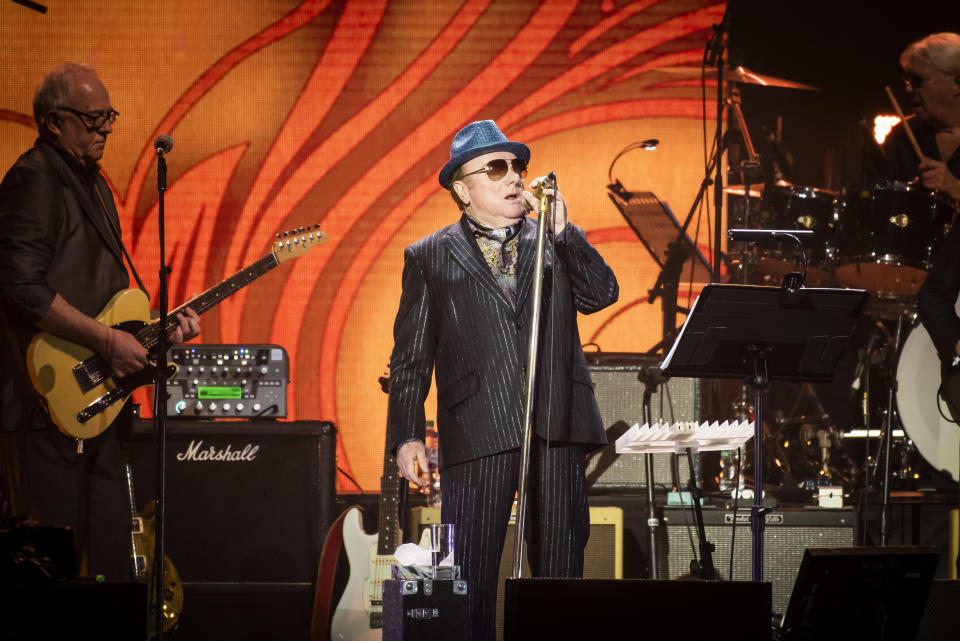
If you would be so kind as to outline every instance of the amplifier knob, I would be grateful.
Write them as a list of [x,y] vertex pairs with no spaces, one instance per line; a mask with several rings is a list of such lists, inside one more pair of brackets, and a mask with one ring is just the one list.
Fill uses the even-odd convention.
[[210,370],[211,374],[215,374],[217,371],[217,367],[215,366],[211,366]]
[[258,403],[254,403],[252,407],[254,412],[259,412],[261,409],[261,405]]
[[241,368],[237,367],[235,369],[235,375],[238,376],[241,374]]
[[237,412],[242,412],[244,408],[244,407],[243,403],[237,403],[236,408],[235,408]]
[[185,411],[186,405],[185,401],[181,400],[177,402],[175,406],[175,410],[177,414],[181,414]]
[[217,408],[217,407],[216,403],[211,402],[209,405],[209,409],[211,412],[215,412]]
[[222,408],[224,412],[228,412],[231,408],[231,405],[228,403],[223,403]]
[[194,409],[194,413],[199,413],[203,411],[204,407],[203,403],[201,401],[197,401],[195,404]]
[[193,368],[192,366],[188,366],[187,368],[187,372],[188,374],[193,372]]
[[201,374],[204,373],[205,369],[203,366],[201,366],[198,368],[198,372]]
[[264,376],[268,374],[269,370],[267,366],[261,366],[259,370],[260,376]]

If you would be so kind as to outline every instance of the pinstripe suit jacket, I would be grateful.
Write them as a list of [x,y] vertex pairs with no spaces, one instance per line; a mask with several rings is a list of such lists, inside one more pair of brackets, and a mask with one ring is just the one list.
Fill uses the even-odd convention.
[[[435,366],[438,391],[437,421],[441,467],[521,447],[525,398],[527,350],[537,222],[526,219],[519,235],[516,306],[502,293],[462,215],[461,220],[409,246],[405,252],[401,299],[394,327],[394,347],[391,359],[387,443],[393,449],[406,440],[424,437],[424,403]],[[593,313],[617,301],[619,290],[615,275],[579,228],[570,225],[556,238],[557,261],[549,248],[545,257],[544,311],[541,326],[535,423],[538,435],[551,440],[601,445],[606,439],[583,354],[575,313]]]

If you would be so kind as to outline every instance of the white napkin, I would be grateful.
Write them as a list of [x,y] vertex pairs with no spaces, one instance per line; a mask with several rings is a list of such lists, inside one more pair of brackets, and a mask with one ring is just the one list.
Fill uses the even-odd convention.
[[394,555],[398,565],[405,566],[423,566],[432,567],[431,553],[428,549],[424,549],[413,543],[404,543],[397,548]]

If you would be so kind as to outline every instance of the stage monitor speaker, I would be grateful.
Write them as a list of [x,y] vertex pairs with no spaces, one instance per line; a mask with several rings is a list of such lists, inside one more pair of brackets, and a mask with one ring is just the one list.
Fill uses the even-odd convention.
[[[584,578],[593,579],[620,579],[623,574],[623,510],[618,507],[590,507],[590,534],[584,553]],[[497,624],[498,638],[502,638],[504,607],[504,581],[512,575],[515,522],[511,521],[508,526],[499,570],[497,612]],[[412,508],[408,538],[418,541],[420,534],[430,523],[440,523],[440,508]],[[530,569],[524,548],[523,568],[524,576],[530,576]]]
[[[312,606],[313,586],[322,543],[334,515],[336,430],[331,423],[302,421],[168,421],[166,493],[167,497],[166,550],[184,583],[184,611],[177,639],[217,638],[231,620],[246,622],[238,627],[251,631],[260,622],[269,622],[280,602],[296,605],[297,612],[285,611],[284,621],[296,622],[302,629],[298,636],[307,637]],[[145,504],[155,493],[155,452],[151,422],[137,421],[131,451],[138,503]],[[269,637],[269,626],[262,631]]]
[[[772,582],[773,613],[785,613],[805,549],[810,548],[853,546],[856,539],[856,515],[852,510],[838,509],[778,509],[766,515],[764,538],[763,579]],[[752,576],[752,535],[750,527],[750,507],[746,507],[736,513],[736,530],[734,536],[733,511],[709,508],[703,509],[703,515],[707,541],[717,546],[712,558],[719,578],[728,579],[731,541],[735,540],[733,581],[749,580]],[[663,511],[661,541],[658,551],[658,566],[662,579],[674,579],[688,574],[697,544],[697,535],[692,508],[664,507]]]
[[734,639],[740,641],[769,641],[771,637],[770,603],[771,593],[770,584],[761,582],[712,582],[692,581],[553,579],[509,579],[505,587],[506,616],[503,641],[525,641],[532,639]]
[[889,546],[875,547],[818,548],[805,551],[779,637],[783,641],[846,641],[850,639],[915,639],[926,607],[939,555],[935,546]]
[[[587,359],[601,416],[609,442],[607,446],[591,454],[586,472],[588,489],[592,491],[619,490],[641,490],[646,488],[646,473],[645,456],[636,454],[618,455],[615,451],[615,440],[635,423],[643,423],[643,399],[646,388],[644,380],[649,374],[658,374],[659,358],[636,354],[604,353],[587,353]],[[684,421],[698,421],[700,417],[700,380],[688,378],[672,378],[661,383],[652,394],[650,404],[652,420],[669,422]],[[654,459],[654,481],[657,486],[669,487],[675,482],[672,461],[676,458],[674,454],[655,454]],[[679,482],[685,486],[689,477],[689,468],[685,459],[678,460]]]
[[924,612],[915,641],[955,641],[957,636],[957,630],[960,630],[960,610],[957,606],[960,602],[960,580],[952,580],[934,579],[932,583]]

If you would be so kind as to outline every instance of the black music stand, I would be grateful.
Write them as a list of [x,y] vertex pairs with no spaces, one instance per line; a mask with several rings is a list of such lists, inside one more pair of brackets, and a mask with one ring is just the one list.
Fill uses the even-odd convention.
[[685,308],[678,308],[677,303],[679,285],[684,280],[699,282],[711,282],[711,268],[706,258],[686,232],[690,218],[682,225],[665,202],[659,200],[653,192],[643,191],[631,192],[618,182],[608,185],[608,196],[660,268],[657,280],[649,294],[647,302],[652,303],[660,296],[663,319],[663,339],[646,353],[652,354],[666,348],[676,331],[676,311],[688,312]]
[[762,426],[764,391],[769,380],[830,381],[869,295],[865,290],[813,289],[786,290],[774,287],[711,284],[706,286],[695,303],[676,341],[661,366],[664,375],[700,378],[744,378],[754,389],[754,499],[751,511],[751,528],[753,537],[752,576],[753,581],[762,581],[763,532],[765,516],[769,509],[762,506]]

